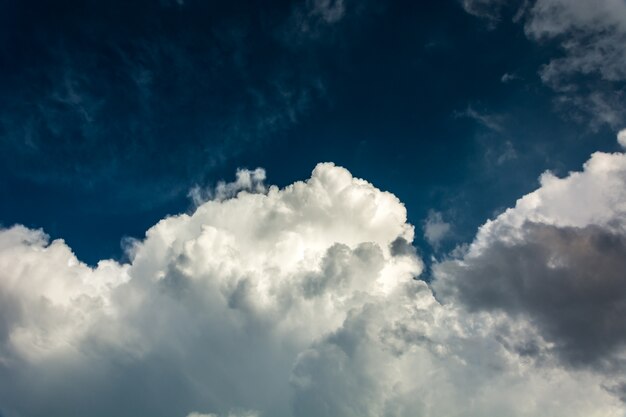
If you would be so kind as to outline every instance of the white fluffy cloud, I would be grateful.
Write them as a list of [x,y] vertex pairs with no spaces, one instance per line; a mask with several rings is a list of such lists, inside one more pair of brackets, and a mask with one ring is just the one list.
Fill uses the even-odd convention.
[[[94,269],[80,262],[62,240],[50,242],[43,232],[18,226],[0,231],[0,413],[4,416],[253,416],[477,416],[624,416],[618,385],[608,386],[605,374],[548,361],[542,362],[509,347],[514,336],[503,337],[503,325],[513,336],[540,335],[543,330],[487,308],[468,314],[465,299],[452,297],[443,305],[436,300],[428,284],[415,278],[422,270],[422,263],[410,245],[415,230],[407,221],[405,208],[397,198],[331,164],[319,164],[306,182],[297,182],[283,189],[269,187],[265,193],[241,192],[232,198],[206,201],[192,213],[165,218],[147,231],[145,239],[135,244],[128,264],[102,260]],[[582,190],[592,171],[604,184],[599,191],[588,191],[593,204],[581,215],[566,204],[565,220],[550,223],[555,227],[592,222],[616,233],[624,231],[612,220],[624,201],[619,178],[625,155],[596,154],[576,182]],[[482,229],[473,248],[487,247],[500,236],[497,225],[505,220],[490,223]],[[522,203],[541,220],[559,209],[553,202],[540,209],[532,195]],[[559,180],[546,176],[539,196],[564,189]],[[455,278],[438,281],[439,288],[457,288]],[[520,208],[501,215],[514,225]]]
[[626,149],[626,129],[621,129],[623,130],[620,130],[617,137],[618,137],[618,143],[619,143],[621,147]]

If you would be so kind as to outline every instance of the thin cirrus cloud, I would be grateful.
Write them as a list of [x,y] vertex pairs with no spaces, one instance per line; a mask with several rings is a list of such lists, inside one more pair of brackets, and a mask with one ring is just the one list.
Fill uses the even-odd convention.
[[128,264],[103,259],[94,269],[80,262],[63,240],[50,241],[43,231],[16,226],[0,231],[0,412],[5,416],[89,415],[94,416],[406,416],[622,416],[625,410],[620,372],[625,346],[621,321],[626,291],[622,275],[626,243],[625,153],[594,153],[582,171],[561,179],[546,173],[539,189],[521,198],[515,206],[484,225],[464,255],[434,265],[432,286],[418,279],[424,265],[414,250],[407,249],[414,236],[404,205],[394,196],[330,163],[319,164],[308,179],[280,189],[272,185],[259,192],[242,192],[202,202],[193,213],[164,218],[146,232],[145,240],[134,243]]

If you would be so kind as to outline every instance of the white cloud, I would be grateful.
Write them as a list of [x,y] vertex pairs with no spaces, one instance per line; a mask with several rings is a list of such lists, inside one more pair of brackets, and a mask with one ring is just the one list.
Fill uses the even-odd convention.
[[198,206],[209,200],[224,200],[236,196],[240,191],[244,191],[258,193],[262,193],[266,192],[266,187],[264,183],[266,176],[265,170],[261,168],[257,168],[254,170],[242,169],[238,169],[236,173],[236,180],[233,182],[228,182],[220,181],[215,188],[203,188],[197,185],[189,191],[188,195],[196,206]]
[[[0,413],[7,416],[88,415],[92,416],[131,415],[170,416],[203,416],[251,415],[232,410],[255,410],[259,416],[463,416],[623,416],[624,406],[614,394],[619,387],[595,372],[532,359],[509,346],[538,338],[535,327],[489,311],[469,314],[459,304],[440,305],[425,282],[412,279],[422,271],[422,263],[410,246],[415,231],[407,222],[405,208],[397,198],[331,164],[319,164],[306,182],[297,182],[283,189],[272,186],[263,193],[240,192],[230,199],[214,199],[201,204],[193,214],[167,217],[148,230],[144,240],[133,244],[130,264],[103,261],[94,269],[79,262],[64,241],[49,242],[44,233],[18,226],[0,231]],[[597,171],[604,184],[582,217],[594,220],[607,210],[602,204],[620,202],[610,167],[620,165],[624,155],[595,154],[585,172]],[[560,190],[558,180],[546,176],[542,189]],[[566,221],[582,221],[575,210],[567,206]],[[479,234],[489,236],[488,225]]]
[[553,59],[541,73],[549,80],[570,73],[598,73],[602,78],[612,81],[622,80],[626,78],[626,15],[626,3],[619,0],[605,0],[592,2],[564,0],[538,0],[529,11],[529,18],[525,26],[526,34],[536,40],[557,38],[561,36],[568,36],[561,44],[565,53],[565,57]]
[[623,130],[619,131],[617,136],[618,142],[623,148],[626,148],[626,129],[621,129]]
[[439,247],[441,241],[447,237],[451,231],[451,227],[450,223],[444,221],[443,218],[442,213],[432,210],[430,210],[427,217],[424,221],[423,226],[424,236],[426,240],[431,246],[435,248]]

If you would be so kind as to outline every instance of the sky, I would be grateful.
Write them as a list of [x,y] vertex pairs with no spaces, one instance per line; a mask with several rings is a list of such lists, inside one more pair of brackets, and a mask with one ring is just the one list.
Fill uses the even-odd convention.
[[334,0],[205,2],[192,0],[82,1],[0,1],[0,391],[0,417],[51,416],[287,417],[522,416],[626,416],[626,35],[625,0],[446,0],[430,1]]

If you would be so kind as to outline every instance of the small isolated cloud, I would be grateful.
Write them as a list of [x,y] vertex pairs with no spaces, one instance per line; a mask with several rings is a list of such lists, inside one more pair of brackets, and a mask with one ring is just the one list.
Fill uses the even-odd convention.
[[622,129],[622,130],[618,132],[617,138],[619,145],[626,149],[626,129]]
[[514,73],[504,73],[501,78],[501,82],[506,84],[512,82],[516,80],[520,80],[521,78],[520,76]]
[[500,12],[503,6],[506,4],[507,0],[462,0],[462,5],[466,12],[478,17],[486,19],[493,23],[499,21],[500,17]]
[[236,173],[236,180],[232,182],[227,182],[221,181],[213,188],[203,188],[197,185],[192,188],[188,193],[196,207],[209,200],[222,200],[234,197],[240,192],[244,191],[252,193],[263,193],[267,191],[264,182],[266,178],[266,171],[262,168],[257,168],[254,170],[242,169],[238,169]]
[[442,241],[449,236],[451,229],[451,224],[444,221],[441,212],[430,210],[427,217],[423,223],[423,230],[425,239],[433,248],[437,249]]

